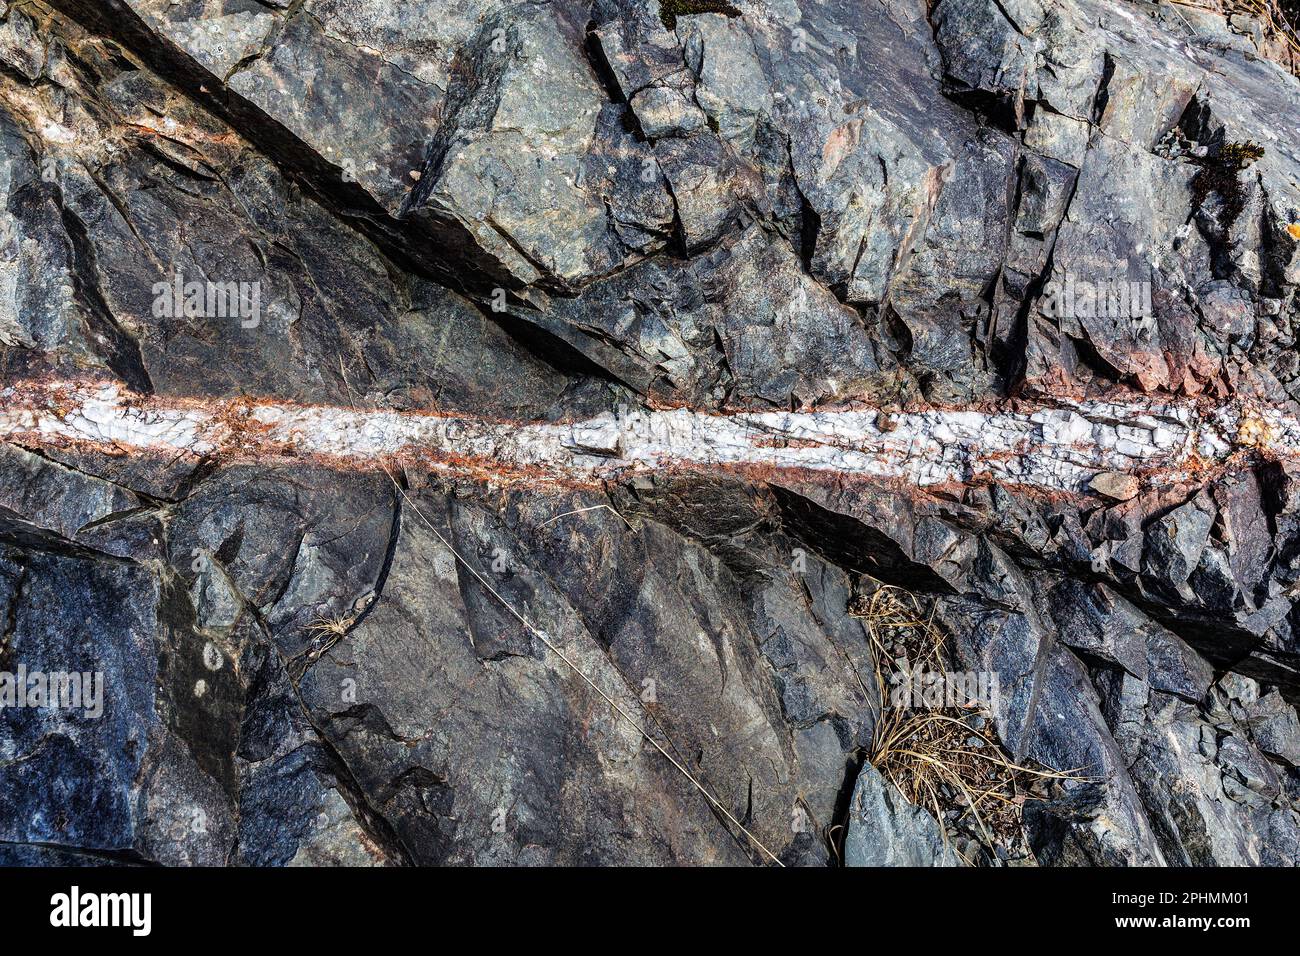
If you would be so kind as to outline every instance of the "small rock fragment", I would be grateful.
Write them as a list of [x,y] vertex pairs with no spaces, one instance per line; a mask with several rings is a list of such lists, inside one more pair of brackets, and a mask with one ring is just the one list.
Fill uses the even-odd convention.
[[1138,480],[1134,476],[1115,472],[1104,472],[1098,474],[1090,481],[1089,486],[1093,491],[1102,496],[1117,501],[1127,501],[1133,499],[1139,493],[1140,487]]

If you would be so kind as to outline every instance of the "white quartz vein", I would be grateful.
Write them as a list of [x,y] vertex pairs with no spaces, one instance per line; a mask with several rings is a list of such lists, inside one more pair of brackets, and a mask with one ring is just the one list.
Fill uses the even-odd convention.
[[611,414],[573,423],[511,423],[463,416],[259,402],[144,399],[103,383],[18,383],[0,390],[0,438],[21,444],[86,445],[115,451],[241,458],[304,457],[351,467],[389,459],[415,459],[439,469],[496,469],[565,481],[589,482],[655,469],[748,467],[900,480],[920,487],[987,480],[1059,491],[1083,491],[1098,472],[1137,474],[1154,483],[1193,479],[1247,449],[1272,458],[1300,457],[1300,421],[1278,409],[1239,402],[1213,406],[1188,400],[1155,401],[1131,394],[1115,401],[1059,401],[1038,407],[1018,403],[1007,410],[938,408],[882,414],[872,409],[711,414],[684,409]]

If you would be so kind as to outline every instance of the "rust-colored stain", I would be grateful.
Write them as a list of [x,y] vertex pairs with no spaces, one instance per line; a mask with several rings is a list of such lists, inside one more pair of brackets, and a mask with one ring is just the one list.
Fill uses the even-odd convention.
[[[848,410],[877,423],[877,432],[841,434],[831,424],[813,438],[778,432],[753,436],[746,444],[755,454],[710,462],[707,442],[626,459],[572,452],[586,463],[575,467],[565,452],[495,457],[499,446],[489,441],[487,454],[448,438],[443,428],[377,446],[350,444],[347,430],[358,426],[355,418],[332,433],[332,419],[313,441],[302,441],[296,424],[279,428],[277,414],[308,410],[352,416],[396,416],[407,422],[453,420],[471,431],[491,427],[510,435],[517,429],[590,423],[514,421],[420,409],[352,408],[244,396],[227,399],[138,395],[101,376],[70,381],[39,374],[9,385],[1,412],[13,412],[0,439],[27,448],[58,448],[109,455],[204,460],[224,465],[287,462],[324,468],[381,471],[407,469],[468,479],[499,487],[592,488],[634,473],[680,474],[730,472],[755,482],[796,481],[826,487],[920,488],[927,495],[959,495],[970,489],[995,484],[1052,500],[1090,495],[1085,484],[1041,480],[1043,472],[1006,466],[1023,457],[1049,461],[1098,460],[1099,448],[1083,442],[1045,442],[1038,432],[984,444],[982,437],[965,439],[952,478],[929,470],[936,452],[922,429],[917,431],[921,445],[915,451],[895,434],[906,416],[936,411],[1026,416],[1041,412],[1069,412],[1070,406],[1042,395],[943,407],[910,404],[906,411],[874,408],[855,401]],[[1185,481],[1203,484],[1228,473],[1250,469],[1263,460],[1300,457],[1300,447],[1293,448],[1295,417],[1279,417],[1279,410],[1251,401],[1237,401],[1228,427],[1216,425],[1219,443],[1211,459],[1202,458],[1190,444],[1173,452],[1134,456],[1125,472],[1139,479],[1145,494]],[[157,415],[167,423],[184,414],[191,429],[170,445],[149,444],[151,439],[123,438],[113,423],[142,423]],[[762,451],[834,449],[886,464],[880,469],[822,464],[813,466],[796,456],[770,461]],[[1117,404],[1130,403],[1133,419],[1166,414],[1175,406],[1115,388],[1094,398]],[[1205,396],[1181,400],[1176,406],[1209,422],[1222,407]],[[87,396],[110,395],[108,419],[85,420]],[[705,423],[732,417],[726,412],[692,412]],[[913,466],[925,465],[925,478]],[[51,419],[67,426],[50,427]],[[917,429],[916,418],[905,427]]]

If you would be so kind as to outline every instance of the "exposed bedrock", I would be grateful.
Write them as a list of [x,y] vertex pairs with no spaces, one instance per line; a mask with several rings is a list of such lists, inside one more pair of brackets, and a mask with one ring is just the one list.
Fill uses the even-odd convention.
[[[960,670],[997,677],[986,723],[1010,761],[1071,773],[1023,803],[1014,853],[990,845],[977,862],[1110,865],[1300,864],[1300,360],[1295,341],[1300,233],[1300,91],[1274,39],[1213,11],[1121,0],[737,0],[737,12],[662,14],[656,0],[25,0],[0,12],[0,862],[219,864],[945,864],[971,861],[930,806],[911,805],[872,759],[896,664],[873,639],[869,602],[881,585],[909,592]],[[85,674],[84,707],[43,706],[15,696],[18,675]]]

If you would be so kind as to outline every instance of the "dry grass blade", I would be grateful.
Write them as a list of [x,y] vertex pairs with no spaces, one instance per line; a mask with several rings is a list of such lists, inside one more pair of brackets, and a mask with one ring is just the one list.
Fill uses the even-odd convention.
[[309,660],[317,660],[326,654],[347,635],[349,630],[355,622],[355,618],[342,615],[328,617],[320,616],[308,623],[305,627],[306,632],[312,635],[316,646],[309,653]]
[[1225,4],[1226,12],[1240,10],[1259,19],[1267,39],[1282,39],[1293,55],[1292,69],[1294,73],[1300,67],[1300,37],[1292,20],[1283,9],[1283,5],[1274,0],[1230,0]]
[[608,510],[627,526],[629,530],[635,531],[635,529],[627,519],[613,507],[607,504],[601,504],[592,506],[575,509],[558,514],[540,523],[538,527],[544,527],[565,517],[601,510]]
[[352,623],[351,619],[345,616],[340,615],[332,617],[320,617],[307,624],[305,629],[310,633],[318,635],[344,636]]
[[[785,867],[780,858],[761,841],[676,757],[662,744],[634,717],[601,687],[581,668],[545,633],[520,612],[471,564],[462,555],[425,515],[394,476],[385,468],[385,472],[398,493],[425,527],[435,536],[458,562],[515,618],[550,651],[560,659],[574,674],[595,691],[616,714],[624,720],[683,776],[709,803],[722,816],[734,826],[764,855],[779,867]],[[669,745],[677,749],[669,740]]]
[[[536,625],[519,611],[495,589],[488,579],[463,557],[453,545],[424,514],[386,465],[380,465],[398,495],[427,529],[435,536],[450,553],[493,597],[497,602],[550,651],[561,660],[563,664],[601,697],[614,713],[624,720],[683,776],[708,802],[718,813],[733,825],[764,855],[779,867],[785,867],[784,863],[761,841],[672,753],[667,749],[634,717],[603,689]],[[340,373],[353,408],[352,390],[340,355]],[[676,746],[669,740],[669,746],[676,750]]]
[[1300,75],[1300,35],[1297,5],[1294,1],[1284,2],[1277,0],[1222,0],[1219,11],[1198,0],[1165,0],[1193,33],[1197,32],[1184,15],[1178,11],[1179,7],[1200,13],[1219,12],[1227,19],[1238,13],[1253,17],[1259,22],[1265,40],[1282,42],[1292,56],[1289,67],[1293,73]]
[[913,804],[927,808],[939,821],[948,840],[948,824],[974,823],[973,831],[990,850],[1017,839],[1021,834],[1020,815],[1025,800],[1038,798],[1034,791],[1051,780],[1079,779],[1075,771],[1061,771],[1015,763],[992,731],[988,713],[977,703],[928,709],[910,706],[889,706],[891,686],[884,669],[886,661],[897,661],[907,676],[949,672],[949,656],[943,631],[934,622],[934,610],[924,614],[915,595],[896,587],[880,586],[868,598],[855,601],[854,613],[862,618],[875,652],[877,683],[883,705],[868,760]]

